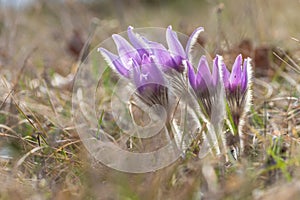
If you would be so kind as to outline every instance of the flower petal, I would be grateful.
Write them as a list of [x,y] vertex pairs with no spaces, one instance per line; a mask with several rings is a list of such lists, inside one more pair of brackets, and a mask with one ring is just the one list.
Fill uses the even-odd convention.
[[213,87],[216,87],[217,86],[219,81],[220,81],[220,62],[222,59],[222,57],[218,55],[217,55],[214,60],[213,63],[212,77],[212,81]]
[[187,60],[183,60],[183,64],[188,71],[188,78],[191,86],[194,90],[198,89],[196,87],[196,77],[194,69],[191,63]]
[[141,58],[139,54],[136,49],[129,44],[129,42],[119,35],[115,34],[113,34],[112,37],[117,47],[119,55],[121,59],[123,64],[126,66],[130,60],[131,57],[139,63],[141,62]]
[[241,70],[242,62],[242,56],[243,55],[239,54],[236,59],[233,65],[232,71],[229,79],[230,83],[230,88],[231,90],[235,90],[238,85],[240,84],[242,72]]
[[149,74],[148,82],[155,83],[159,85],[163,85],[164,83],[163,73],[162,72],[155,62],[154,63],[153,57],[149,57],[145,54],[144,54],[143,58],[144,62],[143,60],[142,70],[140,70],[144,73]]
[[143,65],[139,66],[137,62],[133,59],[132,58],[133,75],[133,79],[136,87],[141,94],[146,88],[147,88],[151,90],[151,91],[155,91],[157,87],[157,86],[162,85],[165,83],[162,71],[160,70],[152,60],[152,58],[147,56],[148,55],[144,54],[143,59]]
[[141,66],[145,66],[143,65],[148,64],[152,62],[152,61],[151,57],[146,54],[145,53],[142,57]]
[[178,71],[176,63],[175,64],[168,50],[161,44],[156,42],[150,41],[145,38],[143,38],[145,42],[146,42],[155,58],[155,63],[157,63],[162,70],[165,71],[169,70],[171,68],[172,70],[172,68]]
[[195,29],[189,38],[189,39],[186,46],[186,51],[185,49],[186,55],[187,55],[189,60],[193,59],[191,58],[191,54],[190,54],[192,50],[192,48],[197,41],[197,39],[199,35],[203,30],[204,32],[204,28],[202,27],[197,27],[199,28]]
[[130,41],[137,50],[140,56],[142,57],[143,54],[145,54],[149,55],[149,52],[146,50],[149,50],[149,48],[145,42],[141,37],[141,36],[136,33],[133,32],[133,27],[131,26],[129,26],[127,30],[128,37]]
[[200,88],[205,89],[211,85],[212,81],[211,79],[212,77],[210,70],[209,65],[207,61],[206,56],[202,55],[204,56],[201,56],[200,61],[199,59],[198,70],[196,80],[197,89],[198,88]]
[[221,62],[222,76],[225,89],[229,89],[230,85],[230,80],[229,82],[230,74],[230,73],[227,68],[224,62],[223,63],[223,59]]
[[98,50],[104,58],[105,60],[112,69],[114,70],[116,69],[121,75],[127,77],[125,78],[129,78],[129,70],[125,67],[124,66],[121,61],[119,57],[116,55],[103,48],[99,48]]
[[241,91],[244,93],[248,87],[249,82],[249,78],[250,78],[248,73],[250,73],[251,63],[250,65],[251,60],[252,59],[248,58],[244,60],[243,69],[241,81]]
[[131,63],[130,61],[130,63],[133,70],[133,81],[136,87],[137,90],[142,84],[140,83],[142,82],[141,75],[141,69],[139,65],[134,59],[130,58]]
[[143,40],[149,48],[152,53],[156,50],[159,49],[157,50],[161,50],[169,53],[167,49],[160,43],[148,40],[147,38],[143,37],[142,38]]
[[[176,57],[180,56],[183,59],[187,58],[186,57],[186,55],[184,49],[181,44],[177,36],[176,32],[172,31],[172,27],[170,25],[167,29],[166,34],[166,38],[169,49],[170,52],[173,57],[176,56]],[[178,64],[182,64],[181,62],[179,63],[175,63]],[[175,60],[178,62],[178,59]]]

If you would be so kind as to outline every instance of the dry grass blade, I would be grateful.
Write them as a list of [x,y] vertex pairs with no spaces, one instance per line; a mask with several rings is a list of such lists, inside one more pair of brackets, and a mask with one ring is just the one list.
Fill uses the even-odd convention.
[[10,91],[6,96],[3,102],[2,102],[0,106],[0,111],[2,108],[5,104],[10,95],[13,93],[13,90],[10,90]]
[[22,165],[22,164],[25,160],[26,158],[32,154],[33,154],[38,151],[46,147],[42,146],[39,146],[37,147],[36,147],[32,149],[23,156],[18,160],[14,167],[14,172],[17,173],[17,171],[18,167]]
[[275,52],[273,52],[274,56],[276,56],[276,58],[277,58],[285,64],[295,71],[295,72],[300,73],[300,67],[286,52],[281,50],[281,51],[279,52],[283,54],[286,59],[287,57],[287,61],[280,56]]
[[0,128],[3,128],[17,136],[18,135],[17,132],[16,132],[11,128],[5,125],[1,124],[0,123]]
[[300,40],[294,37],[291,37],[291,39],[299,43],[300,43]]
[[0,136],[9,137],[19,139],[21,139],[17,136],[5,133],[0,133]]
[[68,146],[79,143],[82,141],[80,140],[75,140],[77,141],[73,141],[68,143],[61,146],[57,149],[56,148],[56,152],[62,151],[62,150]]
[[264,94],[264,99],[269,99],[272,95],[274,91],[273,87],[265,81],[259,79],[255,79],[254,78],[253,83],[261,86],[266,89],[265,96]]
[[[48,136],[47,132],[43,129],[43,127],[41,123],[35,115],[30,109],[26,108],[27,112],[29,112],[32,117],[33,117],[35,122],[37,123],[38,127],[33,123],[31,119],[29,119],[28,115],[24,113],[24,112],[17,102],[16,101],[13,95],[12,94],[12,98],[18,111],[23,115],[32,126],[35,130],[35,131],[39,132],[40,131],[46,136]],[[45,139],[44,142],[46,142]]]
[[[170,102],[172,112],[169,113],[170,131],[183,134],[169,134],[168,130],[162,129],[159,134],[148,138],[142,138],[144,125],[148,125],[148,111],[135,108],[145,106],[132,100],[127,116],[120,115],[113,117],[113,107],[123,106],[116,103],[111,105],[116,77],[106,70],[102,77],[95,77],[106,67],[100,55],[92,48],[107,47],[114,55],[119,51],[110,35],[118,33],[135,46],[126,32],[123,19],[116,17],[116,5],[122,0],[108,1],[64,1],[35,1],[34,7],[22,7],[23,1],[18,1],[18,8],[14,10],[12,1],[4,5],[0,1],[0,180],[3,186],[0,190],[0,199],[175,199],[272,199],[279,198],[299,199],[300,161],[300,85],[300,41],[297,35],[300,29],[299,16],[299,0],[292,0],[288,2],[278,0],[250,1],[225,0],[221,3],[208,1],[161,1],[155,0],[133,1],[126,0],[122,4],[125,19],[137,28],[152,26],[151,31],[140,29],[139,33],[152,41],[160,43],[171,52],[173,48],[166,39],[165,29],[170,22],[185,50],[189,34],[196,27],[200,26],[205,28],[191,54],[183,57],[191,60],[196,69],[200,56],[215,57],[216,52],[223,56],[228,66],[232,66],[233,58],[241,53],[244,58],[250,56],[256,71],[253,83],[253,104],[242,131],[249,142],[249,153],[237,161],[225,164],[216,156],[212,156],[217,149],[211,149],[207,135],[210,127],[198,118],[205,117],[191,89],[187,71],[177,74],[166,75],[168,91],[163,91],[160,102]],[[186,149],[180,158],[170,165],[162,169],[143,174],[131,174],[116,171],[102,164],[89,153],[89,149],[76,131],[88,127],[87,135],[97,144],[105,140],[118,147],[133,154],[154,152],[178,136],[178,144]],[[72,102],[72,86],[76,71],[91,65],[91,73],[85,74],[82,78],[100,78],[96,93],[96,101]],[[133,136],[132,129],[121,128],[118,123],[123,119],[128,120],[132,115],[142,131]],[[93,100],[85,90],[92,89],[89,84],[83,84],[81,96]],[[72,114],[76,111],[83,121],[72,122]],[[105,112],[101,117],[92,115],[96,109]],[[220,130],[220,134],[226,135],[226,124]],[[142,164],[142,159],[130,164],[134,166]],[[216,117],[221,116],[220,109],[216,108]],[[76,47],[76,57],[69,51]],[[114,163],[123,162],[123,159],[113,159]],[[118,95],[118,102],[122,102],[122,95]],[[121,90],[127,89],[126,85],[121,84]],[[131,126],[125,121],[124,127]],[[79,45],[75,44],[79,38]],[[149,131],[154,132],[151,126]]]

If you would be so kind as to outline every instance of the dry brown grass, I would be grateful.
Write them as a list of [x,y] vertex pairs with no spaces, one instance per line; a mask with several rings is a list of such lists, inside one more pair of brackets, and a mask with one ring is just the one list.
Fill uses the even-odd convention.
[[[299,198],[299,122],[300,42],[298,13],[300,6],[300,2],[295,0],[287,1],[274,0],[262,1],[238,1],[228,0],[219,5],[214,1],[174,1],[145,3],[145,1],[124,1],[120,8],[111,3],[99,3],[95,6],[88,6],[70,1],[64,4],[57,4],[41,1],[28,11],[17,11],[1,8],[0,18],[0,182],[3,183],[0,189],[0,199],[224,199],[269,199],[275,197],[295,199]],[[170,166],[155,172],[143,174],[129,174],[115,171],[94,160],[85,149],[75,129],[71,116],[71,83],[53,85],[54,74],[65,76],[75,74],[77,58],[67,50],[75,29],[84,42],[88,37],[90,23],[94,17],[99,17],[99,29],[92,41],[92,47],[115,33],[122,31],[129,25],[136,27],[165,27],[171,23],[175,30],[189,35],[196,26],[205,26],[204,36],[207,50],[213,54],[219,49],[230,62],[235,54],[241,50],[238,46],[244,39],[250,40],[253,46],[249,53],[253,57],[256,50],[263,47],[267,53],[262,56],[263,75],[254,79],[254,97],[252,110],[249,114],[244,132],[249,135],[247,155],[239,162],[226,168],[222,167],[217,159],[209,157],[202,161],[192,156],[179,160]],[[280,55],[272,47],[279,47],[284,50]],[[217,9],[222,9],[218,19]]]

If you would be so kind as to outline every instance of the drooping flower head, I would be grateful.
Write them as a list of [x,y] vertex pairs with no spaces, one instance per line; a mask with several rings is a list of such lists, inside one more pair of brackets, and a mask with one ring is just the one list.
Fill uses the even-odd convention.
[[228,70],[224,62],[221,63],[222,67],[223,78],[226,95],[226,97],[230,111],[229,115],[230,114],[235,127],[237,128],[241,128],[243,121],[244,116],[249,110],[251,98],[251,82],[252,74],[251,59],[247,58],[243,60],[242,55],[238,55],[236,58],[234,63],[232,67],[231,74]]

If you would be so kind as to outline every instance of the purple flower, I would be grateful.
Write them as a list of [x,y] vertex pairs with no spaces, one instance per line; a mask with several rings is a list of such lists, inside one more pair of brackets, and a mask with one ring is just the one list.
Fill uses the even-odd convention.
[[133,58],[131,61],[132,66],[133,70],[133,82],[137,90],[137,96],[145,103],[149,106],[151,106],[155,104],[159,104],[164,106],[168,106],[168,98],[164,98],[167,97],[168,93],[167,87],[165,87],[166,82],[162,73],[162,72],[154,61],[152,57],[145,54],[144,54],[141,65],[139,65]]
[[166,34],[167,43],[169,47],[169,52],[162,44],[151,41],[133,32],[133,27],[129,26],[127,32],[130,43],[121,36],[116,34],[112,35],[112,37],[117,48],[118,56],[103,48],[98,49],[109,65],[113,69],[122,76],[130,80],[135,86],[137,90],[137,94],[146,104],[151,105],[158,103],[163,105],[167,104],[167,88],[164,86],[166,82],[162,71],[166,71],[170,69],[174,69],[177,71],[182,71],[182,59],[186,58],[186,55],[181,44],[178,39],[177,34],[172,29],[170,25],[167,29]]
[[186,60],[186,63],[188,71],[188,77],[190,85],[192,88],[199,103],[201,104],[200,107],[202,107],[202,111],[206,116],[210,118],[211,116],[212,106],[213,106],[216,99],[216,95],[218,95],[220,83],[219,64],[218,65],[219,60],[219,56],[216,57],[213,62],[213,68],[212,73],[211,73],[208,62],[206,56],[202,56],[199,61],[197,71],[197,73],[195,73],[194,68],[190,62]]
[[170,69],[174,69],[179,72],[182,72],[184,69],[182,61],[190,58],[190,52],[198,36],[204,29],[201,27],[197,28],[192,34],[187,43],[185,51],[178,38],[177,33],[173,31],[171,26],[168,26],[166,33],[166,39],[168,47],[168,51],[162,44],[152,41],[133,32],[133,27],[129,26],[127,32],[130,43],[121,36],[116,34],[112,35],[112,37],[117,47],[118,55],[112,53],[103,48],[98,49],[104,57],[107,62],[108,62],[109,66],[116,70],[121,75],[127,78],[131,77],[130,76],[130,72],[132,69],[128,62],[133,58],[140,66],[144,55],[149,57],[153,57],[153,61],[161,67],[164,72]]
[[[171,26],[168,27],[166,31],[166,38],[168,49],[162,44],[152,41],[133,32],[133,27],[129,26],[127,32],[129,42],[121,36],[116,34],[112,35],[112,37],[117,48],[118,56],[103,48],[98,49],[110,67],[122,76],[133,81],[140,95],[149,96],[150,92],[152,96],[159,91],[166,91],[161,89],[161,86],[165,84],[164,76],[162,72],[167,72],[173,69],[180,73],[184,71],[183,61],[187,60],[192,47],[195,42],[197,37],[203,28],[196,29],[190,38],[185,49],[183,47],[178,38],[177,34],[173,31]],[[145,91],[147,91],[148,95],[145,95]],[[166,94],[159,94],[162,95]]]
[[244,63],[243,60],[242,55],[238,55],[235,60],[232,69],[231,74],[228,70],[224,62],[221,63],[223,78],[224,85],[226,94],[226,98],[230,109],[232,119],[235,127],[241,126],[241,123],[246,112],[249,110],[251,98],[251,92],[252,92],[250,87],[252,74],[252,70],[250,62],[252,60],[249,58],[244,59]]
[[207,61],[206,56],[202,56],[199,61],[197,72],[197,75],[195,72],[193,66],[189,63],[191,62],[187,62],[188,72],[188,76],[191,87],[193,88],[196,93],[202,92],[209,89],[209,88],[213,88],[216,86],[218,79],[218,66],[217,61],[218,63],[218,58],[217,56],[214,60],[213,74],[210,71],[209,65]]
[[103,48],[99,48],[99,50],[107,62],[108,62],[109,66],[116,70],[119,74],[127,78],[130,78],[130,74],[133,69],[131,65],[133,59],[138,65],[142,65],[143,56],[152,57],[152,61],[158,65],[164,72],[168,69],[174,69],[178,71],[182,71],[182,60],[187,58],[186,54],[181,44],[178,39],[177,34],[173,31],[171,26],[168,27],[166,33],[166,38],[169,49],[169,52],[162,44],[155,42],[151,41],[133,32],[133,27],[129,26],[127,32],[130,43],[121,36],[116,34],[112,35],[112,37],[117,47],[118,55],[112,53]]
[[236,90],[240,90],[241,93],[244,93],[246,91],[248,84],[248,78],[247,65],[249,65],[250,59],[250,58],[245,59],[243,69],[242,68],[242,56],[241,54],[237,56],[235,61],[233,65],[231,75],[224,63],[222,63],[222,67],[223,77],[225,89],[230,90],[228,91],[233,92]]
[[226,143],[225,138],[222,133],[222,128],[223,122],[225,115],[225,106],[224,102],[225,98],[224,89],[221,75],[220,66],[220,62],[223,57],[218,56],[214,57],[212,69],[211,71],[206,57],[207,56],[202,56],[199,61],[197,68],[197,72],[195,74],[194,68],[190,62],[186,60],[185,64],[187,65],[188,73],[187,73],[189,82],[191,87],[192,100],[192,104],[190,104],[195,112],[197,119],[206,123],[207,130],[205,134],[202,136],[205,142],[209,144],[209,147],[215,149],[216,153],[221,154],[226,152]]

